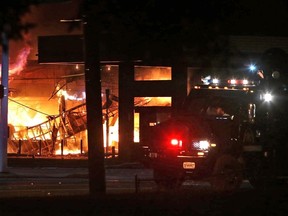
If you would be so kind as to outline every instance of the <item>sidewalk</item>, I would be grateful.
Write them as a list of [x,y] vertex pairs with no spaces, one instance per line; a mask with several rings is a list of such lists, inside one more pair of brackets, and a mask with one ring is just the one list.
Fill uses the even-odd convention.
[[[5,172],[0,172],[0,179],[7,178],[88,178],[88,167],[80,166],[76,167],[67,166],[69,167],[58,166],[53,166],[24,166],[12,166],[14,167],[9,166]],[[105,165],[106,174],[112,175],[113,173],[117,174],[128,173],[131,175],[141,173],[141,170],[149,170],[141,164],[136,162],[134,163],[123,163],[119,164]],[[148,172],[151,173],[151,171]]]
[[71,176],[81,176],[83,177],[88,176],[88,169],[82,168],[69,168],[49,167],[8,167],[7,171],[5,172],[0,173],[0,178],[65,178]]

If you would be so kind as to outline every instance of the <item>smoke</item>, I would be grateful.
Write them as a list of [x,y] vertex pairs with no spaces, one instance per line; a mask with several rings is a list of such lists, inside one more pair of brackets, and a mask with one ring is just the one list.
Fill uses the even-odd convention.
[[[29,46],[26,46],[20,50],[19,53],[16,58],[15,63],[9,65],[9,75],[18,75],[25,67],[26,66],[28,57],[30,53],[31,49]],[[2,66],[0,63],[0,69],[1,73],[0,76],[1,78],[2,70]]]
[[24,68],[26,66],[28,57],[30,53],[31,49],[29,46],[26,46],[20,50],[18,56],[16,58],[16,62],[11,65],[9,65],[9,75],[18,75]]

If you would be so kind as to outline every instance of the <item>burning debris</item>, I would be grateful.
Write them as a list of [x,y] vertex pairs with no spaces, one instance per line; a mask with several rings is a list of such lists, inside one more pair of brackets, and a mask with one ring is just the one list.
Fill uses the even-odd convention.
[[[84,68],[80,65],[41,65],[28,61],[28,65],[25,69],[26,60],[29,53],[29,48],[22,50],[18,57],[18,64],[14,63],[13,75],[11,75],[10,91],[9,100],[9,111],[8,119],[10,136],[9,134],[8,153],[13,154],[38,155],[52,156],[57,155],[86,155],[88,151],[86,123],[87,123],[86,114],[85,87],[84,77],[82,71]],[[102,112],[103,114],[103,128],[104,148],[107,155],[114,151],[117,155],[119,138],[118,133],[118,99],[117,95],[118,89],[118,66],[103,66],[102,71],[102,88],[111,90],[107,100],[105,92],[102,96],[103,106]],[[171,106],[171,98],[159,97],[140,97],[134,99],[134,106]],[[134,141],[139,143],[139,124],[135,124]],[[158,70],[157,76],[169,75],[167,69]],[[139,121],[139,116],[135,115],[135,122]],[[146,72],[149,68],[145,67],[143,71]],[[138,77],[136,80],[142,79]]]

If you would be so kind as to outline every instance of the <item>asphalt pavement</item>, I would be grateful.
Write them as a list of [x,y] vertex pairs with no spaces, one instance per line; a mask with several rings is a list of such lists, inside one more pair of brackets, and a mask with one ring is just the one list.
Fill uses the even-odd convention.
[[[135,215],[139,216],[146,215],[167,215],[214,216],[218,215],[249,216],[267,216],[274,215],[281,216],[288,215],[288,190],[287,186],[260,191],[252,189],[251,187],[244,187],[238,192],[231,194],[217,194],[211,191],[207,185],[201,183],[175,190],[161,191],[157,190],[141,191],[136,194],[133,182],[136,176],[142,179],[152,179],[152,170],[136,163],[121,163],[121,164],[106,165],[106,180],[111,183],[116,182],[129,182],[132,188],[131,192],[123,191],[120,193],[114,193],[98,194],[94,196],[88,195],[88,183],[87,185],[88,169],[84,166],[76,167],[50,166],[31,166],[29,167],[21,165],[17,166],[9,166],[7,172],[0,173],[0,184],[7,188],[6,192],[11,191],[10,182],[14,182],[16,190],[26,188],[35,188],[41,182],[35,182],[38,178],[50,184],[38,187],[38,192],[46,191],[46,187],[54,191],[50,193],[45,192],[46,196],[36,196],[6,197],[0,198],[0,216],[24,215],[71,216],[77,215],[86,216],[95,215],[99,216],[126,215],[124,216]],[[77,184],[72,186],[72,190],[76,191],[82,190],[86,193],[76,195],[70,194],[55,196],[51,196],[58,188],[63,189],[64,185],[71,187],[65,181]],[[34,181],[29,181],[30,185],[19,183],[21,179]],[[59,184],[61,178],[62,185]]]
[[[6,171],[0,173],[0,198],[9,197],[47,196],[80,195],[89,195],[89,172],[87,167],[80,165],[74,167],[68,166],[56,166],[51,163],[48,167],[46,162],[45,165],[39,166],[26,166],[18,162],[14,167],[8,166]],[[125,163],[109,163],[105,165],[105,171],[106,189],[107,193],[131,193],[140,192],[139,188],[146,190],[155,190],[156,186],[153,180],[153,170],[146,168],[140,163],[137,162]],[[145,180],[145,183],[139,184],[140,180]]]

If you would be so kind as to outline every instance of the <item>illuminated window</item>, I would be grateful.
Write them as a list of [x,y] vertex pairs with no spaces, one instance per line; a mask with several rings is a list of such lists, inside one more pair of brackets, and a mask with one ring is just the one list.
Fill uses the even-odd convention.
[[135,67],[134,76],[134,80],[137,81],[144,81],[161,80],[171,80],[172,76],[171,73],[171,67],[164,67],[146,66],[137,66]]
[[139,143],[140,138],[139,131],[139,124],[140,126],[139,121],[139,113],[134,113],[134,143]]
[[171,106],[171,97],[134,97],[134,106]]

